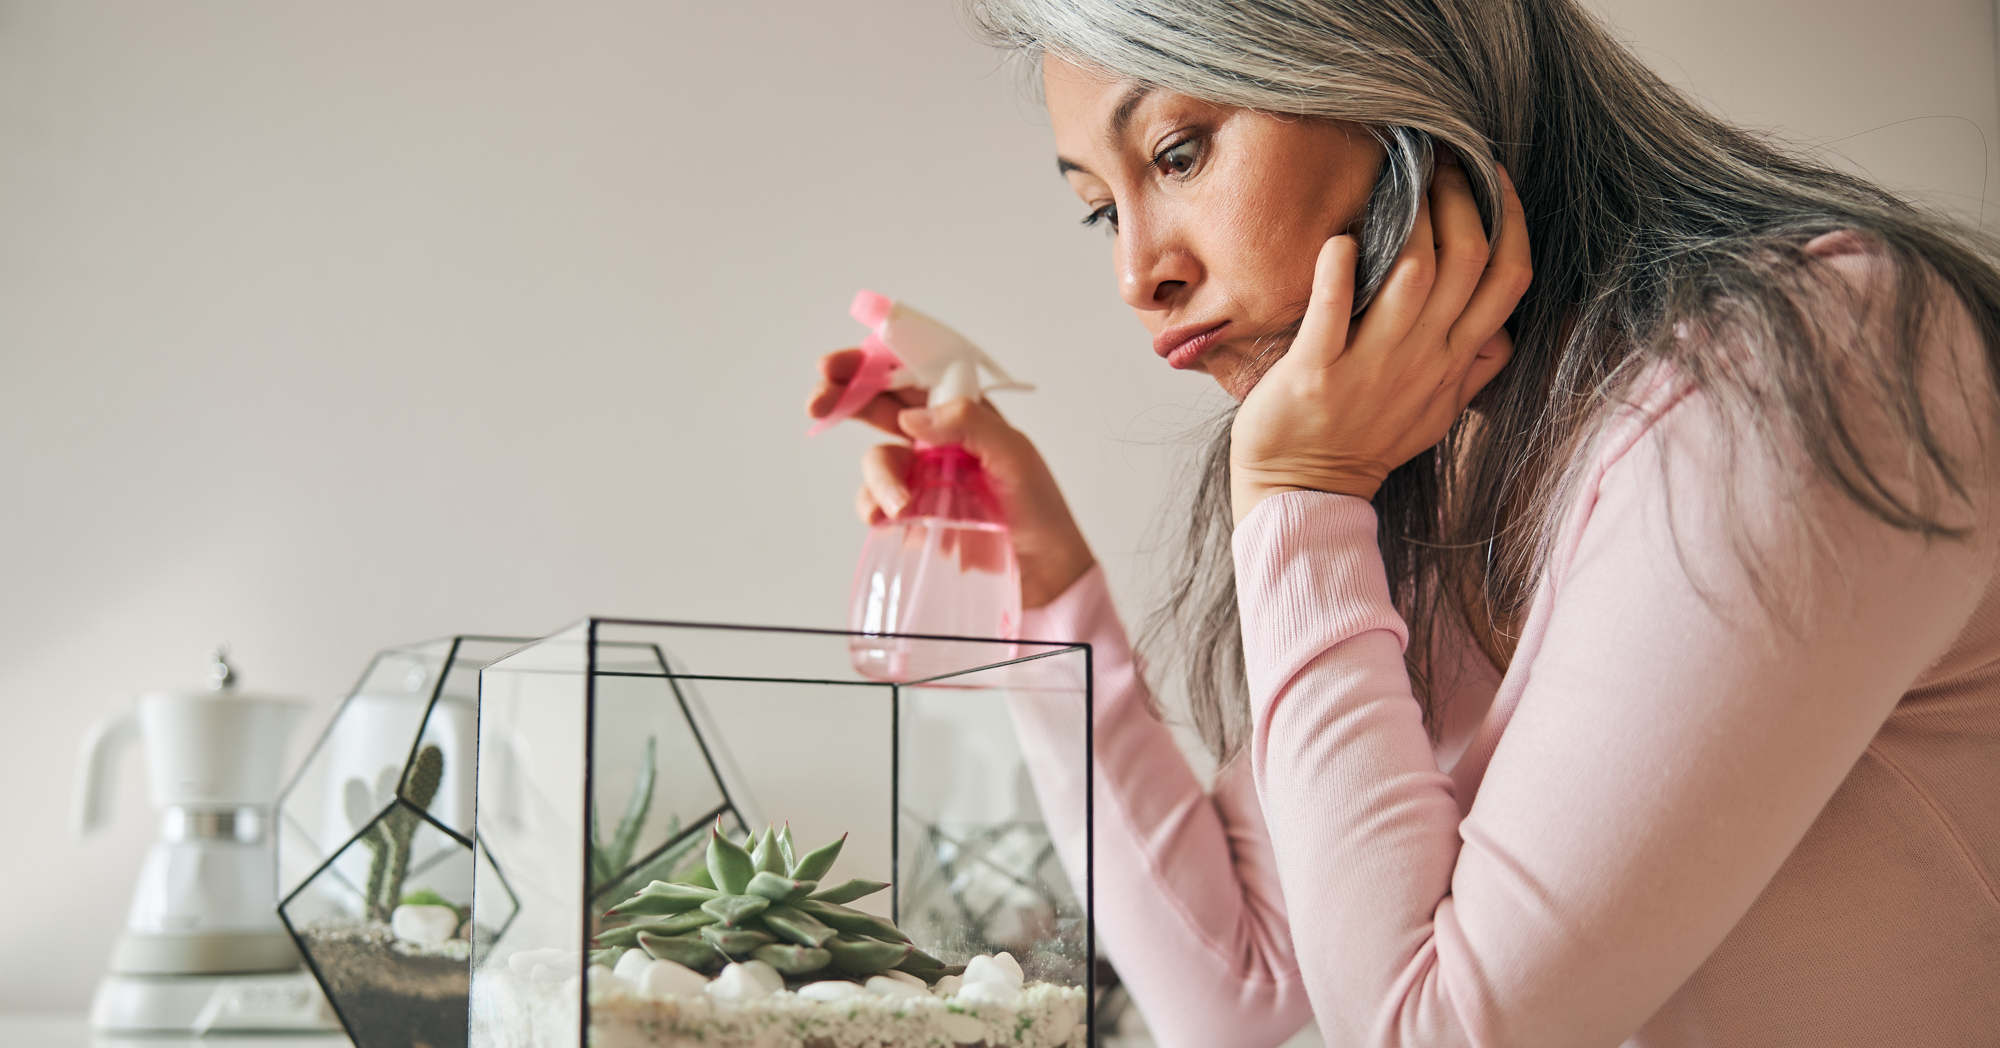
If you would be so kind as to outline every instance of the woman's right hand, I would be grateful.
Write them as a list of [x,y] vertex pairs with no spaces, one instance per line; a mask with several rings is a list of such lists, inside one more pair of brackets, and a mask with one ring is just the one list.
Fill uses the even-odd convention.
[[[922,406],[927,397],[921,389],[881,393],[853,416],[898,438],[938,445],[959,443],[980,462],[1007,522],[1021,573],[1023,609],[1039,608],[1062,593],[1094,564],[1094,559],[1047,465],[1027,437],[1013,427],[986,401],[955,400],[932,410]],[[908,443],[876,445],[863,456],[863,483],[857,495],[857,513],[871,526],[893,518],[911,498],[905,483],[914,451]],[[829,414],[860,366],[864,355],[860,349],[843,349],[820,358],[821,381],[808,400],[807,411],[815,420]]]

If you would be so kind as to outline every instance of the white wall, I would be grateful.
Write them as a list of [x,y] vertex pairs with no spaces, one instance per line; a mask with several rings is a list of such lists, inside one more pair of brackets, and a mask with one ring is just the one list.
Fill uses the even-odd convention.
[[[82,1008],[120,922],[152,822],[133,762],[112,833],[81,843],[65,836],[72,754],[85,725],[126,692],[195,684],[209,643],[230,638],[249,686],[332,700],[381,646],[457,631],[545,633],[589,613],[839,626],[861,530],[849,511],[860,431],[804,442],[801,403],[817,353],[855,341],[846,298],[861,285],[906,298],[960,326],[1043,390],[1002,404],[1041,441],[1129,607],[1147,590],[1144,536],[1178,453],[1173,434],[1214,402],[1199,378],[1168,373],[1115,297],[1102,238],[1073,227],[1080,210],[1055,175],[1044,120],[943,0],[686,4],[108,2],[90,5],[0,0],[0,711],[0,900],[0,1012]],[[1982,0],[1684,2],[1669,8],[1618,0],[1615,16],[1665,69],[1732,114],[1832,141],[1864,168],[1969,211],[1982,183],[1981,150],[1963,124],[1938,118],[1866,134],[1893,119],[1955,115],[1996,136],[1990,12]]]
[[1827,0],[1672,0],[1587,0],[1660,74],[1743,126],[1768,130],[1818,151],[1823,158],[1926,203],[1976,221],[1983,212],[1989,225],[2000,212],[2000,106],[1995,87],[1995,4],[1990,0]]

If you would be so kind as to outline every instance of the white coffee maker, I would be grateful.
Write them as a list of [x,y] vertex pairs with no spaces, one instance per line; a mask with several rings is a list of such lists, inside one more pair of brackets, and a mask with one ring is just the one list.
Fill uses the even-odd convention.
[[152,799],[163,812],[162,832],[143,865],[127,922],[92,1004],[92,1024],[100,1030],[178,1032],[319,1030],[339,1028],[276,913],[270,813],[283,776],[286,739],[307,708],[303,700],[238,692],[224,648],[217,647],[206,689],[145,692],[131,709],[94,724],[81,746],[74,823],[80,835],[106,825],[112,772],[122,744],[137,739],[146,751]]

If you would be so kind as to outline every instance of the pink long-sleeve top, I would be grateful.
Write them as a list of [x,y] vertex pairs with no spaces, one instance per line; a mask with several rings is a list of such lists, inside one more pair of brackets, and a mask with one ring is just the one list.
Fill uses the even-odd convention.
[[[1458,671],[1438,674],[1447,715],[1441,743],[1428,737],[1402,661],[1406,629],[1392,606],[1367,501],[1302,491],[1265,499],[1237,528],[1234,546],[1254,724],[1249,750],[1205,791],[1148,705],[1144,684],[1097,568],[1024,623],[1024,635],[1083,639],[1095,647],[1096,920],[1105,947],[1164,1047],[1272,1046],[1315,1016],[1331,1046],[2000,1046],[2000,584],[1997,580],[1995,412],[1982,348],[1957,300],[1945,297],[1925,348],[1924,381],[1939,428],[1972,490],[1957,512],[1971,539],[1927,539],[1886,526],[1820,480],[1795,454],[1740,442],[1731,458],[1712,403],[1663,377],[1602,424],[1503,676],[1461,635],[1453,648]],[[1851,286],[1857,338],[1879,329],[1888,265],[1850,236],[1811,244]],[[1040,790],[1064,790],[1060,769],[1035,765],[1070,726],[1059,710],[1017,709]],[[1075,870],[1082,828],[1059,818],[1053,827]],[[1745,565],[1755,562],[1771,586],[1760,596]]]

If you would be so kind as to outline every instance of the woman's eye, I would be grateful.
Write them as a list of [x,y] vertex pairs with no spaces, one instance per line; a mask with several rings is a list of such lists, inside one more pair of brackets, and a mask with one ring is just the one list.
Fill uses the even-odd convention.
[[1198,139],[1190,138],[1160,151],[1154,158],[1154,165],[1162,174],[1177,177],[1186,177],[1192,170],[1200,158],[1200,143]]
[[1107,203],[1091,211],[1082,221],[1082,226],[1093,227],[1103,224],[1108,225],[1108,231],[1116,231],[1118,227],[1118,215],[1115,203]]

